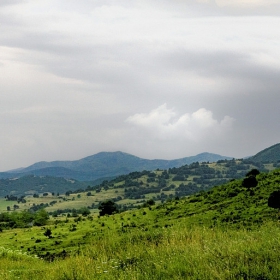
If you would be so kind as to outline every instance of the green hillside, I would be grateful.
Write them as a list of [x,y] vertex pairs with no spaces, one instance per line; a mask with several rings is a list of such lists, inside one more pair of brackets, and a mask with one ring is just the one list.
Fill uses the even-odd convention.
[[261,151],[254,156],[248,159],[249,161],[266,163],[270,162],[271,163],[279,163],[280,161],[280,143],[279,143],[272,146]]
[[[279,256],[280,242],[280,228],[278,224],[279,210],[268,207],[268,200],[272,192],[280,189],[280,169],[267,173],[262,173],[256,176],[257,186],[248,189],[244,184],[244,179],[234,180],[226,184],[181,199],[175,198],[164,204],[148,205],[135,210],[131,210],[108,216],[97,217],[98,214],[52,217],[46,226],[42,227],[29,226],[23,229],[17,228],[11,229],[5,220],[0,223],[2,229],[0,243],[0,269],[1,279],[13,279],[17,277],[25,279],[189,279],[276,279],[280,275]],[[48,262],[33,257],[35,254]],[[15,215],[21,212],[13,212],[9,215]]]
[[125,175],[121,175],[112,180],[108,179],[93,183],[87,182],[82,182],[72,179],[57,178],[49,176],[36,176],[32,175],[13,179],[0,179],[0,196],[13,195],[19,196],[31,194],[42,194],[45,192],[65,193],[70,191],[74,193],[81,192],[81,190],[107,192],[110,189],[117,193],[109,197],[121,200],[130,199],[132,204],[138,200],[153,198],[154,200],[163,201],[169,198],[188,195],[202,190],[206,190],[212,187],[226,182],[232,179],[237,179],[243,177],[251,168],[256,168],[262,171],[267,171],[273,168],[272,164],[251,163],[241,160],[236,160],[220,160],[216,163],[202,162],[198,162],[183,166],[170,168],[166,170],[158,169],[154,171],[136,171]]
[[[119,152],[108,153],[104,152],[76,161],[39,162],[29,167],[11,172],[0,173],[0,196],[13,195],[19,196],[36,193],[51,192],[62,193],[84,189],[89,185],[100,189],[116,187],[116,183],[125,187],[134,187],[138,189],[138,196],[135,192],[135,198],[139,198],[146,199],[143,195],[155,193],[157,197],[160,191],[164,197],[155,199],[163,201],[167,199],[166,195],[178,195],[180,196],[193,193],[200,190],[206,190],[216,185],[227,182],[228,180],[240,178],[246,174],[251,168],[256,168],[262,171],[267,171],[280,167],[280,144],[277,144],[260,152],[251,158],[240,160],[231,159],[214,154],[206,153],[202,153],[196,156],[183,158],[174,160],[148,160],[139,158],[125,153]],[[145,172],[154,170],[165,170],[168,174],[169,178],[159,178],[158,171],[154,182],[151,177],[148,183],[145,176],[141,177]],[[181,184],[188,185],[188,190],[183,186],[179,189],[176,188]],[[158,188],[154,193],[149,187]],[[169,193],[165,193],[170,186]],[[110,181],[114,178],[118,181]],[[103,182],[108,181],[105,185]]]
[[12,195],[17,196],[27,195],[37,193],[51,192],[58,193],[65,193],[65,191],[83,189],[87,187],[89,183],[84,182],[80,182],[76,180],[72,179],[66,179],[57,177],[45,176],[40,176],[28,175],[23,177],[10,179],[0,179],[0,197],[4,197],[8,195]]

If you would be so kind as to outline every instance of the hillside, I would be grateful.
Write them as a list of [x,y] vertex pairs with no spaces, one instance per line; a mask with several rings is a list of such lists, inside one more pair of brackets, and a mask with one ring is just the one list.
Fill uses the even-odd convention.
[[[13,279],[17,277],[25,279],[159,279],[277,279],[280,273],[279,260],[279,246],[280,230],[278,223],[279,210],[268,207],[268,199],[271,193],[279,189],[280,169],[270,172],[257,175],[257,186],[249,190],[242,186],[243,179],[233,181],[185,198],[175,198],[166,203],[153,205],[145,205],[136,210],[126,211],[109,216],[83,215],[74,214],[50,219],[46,226],[10,229],[7,217],[0,224],[2,228],[0,244],[0,270],[3,279]],[[26,213],[13,212],[12,217],[18,213],[27,219]],[[41,258],[34,258],[34,253]]]
[[78,160],[70,161],[39,162],[25,168],[11,172],[6,172],[0,173],[0,178],[7,178],[20,177],[25,175],[50,176],[68,178],[84,181],[91,181],[102,178],[115,177],[119,175],[126,174],[135,171],[162,169],[166,169],[174,167],[177,167],[194,162],[213,162],[224,159],[230,159],[229,157],[221,156],[216,154],[206,153],[202,153],[196,156],[187,157],[173,160],[163,160],[159,159],[151,160],[144,159],[122,152],[103,152]]
[[180,197],[200,191],[209,189],[214,186],[221,184],[233,179],[242,178],[250,170],[254,168],[264,171],[270,169],[272,165],[264,165],[260,163],[252,164],[245,164],[243,160],[221,160],[215,163],[209,163],[205,162],[201,163],[196,162],[188,165],[166,169],[158,169],[154,171],[135,171],[125,175],[120,175],[113,179],[108,178],[106,180],[91,182],[82,182],[72,179],[56,178],[56,177],[36,175],[30,175],[13,179],[0,179],[0,196],[12,195],[17,196],[32,194],[41,194],[45,192],[53,192],[57,193],[76,192],[87,189],[87,191],[101,191],[105,193],[110,193],[109,198],[125,201],[129,199],[129,203],[135,205],[137,201],[152,197],[157,201],[163,201],[176,196]]
[[271,163],[279,163],[280,161],[280,143],[278,143],[259,152],[255,155],[247,159],[249,161],[266,163],[270,162]]
[[[229,160],[224,157],[215,154],[203,153],[193,157],[189,157],[175,160],[149,160],[143,159],[121,152],[107,153],[103,152],[77,161],[69,161],[39,162],[26,168],[18,169],[13,172],[0,173],[0,179],[2,175],[0,183],[0,196],[12,195],[25,195],[31,193],[56,192],[63,193],[80,189],[84,189],[88,186],[100,188],[110,188],[117,183],[111,180],[120,176],[118,184],[122,186],[119,191],[121,195],[126,187],[139,189],[128,199],[144,199],[146,195],[151,196],[152,193],[158,200],[163,201],[172,195],[183,195],[193,193],[200,190],[206,190],[214,186],[228,181],[232,179],[238,179],[245,175],[250,169],[254,168],[264,171],[272,170],[280,166],[280,144],[277,144],[262,151],[250,158],[242,160]],[[140,174],[126,177],[121,176],[136,172],[151,171],[154,170],[164,170],[168,173],[169,177],[163,178],[151,178],[147,182],[147,175]],[[138,184],[136,180],[142,181],[146,184]],[[121,196],[126,199],[128,195],[127,193]],[[101,185],[103,181],[108,181],[105,185]],[[162,198],[157,198],[160,193]]]
[[51,192],[52,193],[65,193],[65,191],[81,189],[85,189],[88,185],[86,182],[80,182],[76,180],[73,180],[61,178],[46,176],[40,176],[28,175],[23,177],[11,179],[0,179],[0,197],[5,197],[6,195],[10,195],[19,196],[37,193]]

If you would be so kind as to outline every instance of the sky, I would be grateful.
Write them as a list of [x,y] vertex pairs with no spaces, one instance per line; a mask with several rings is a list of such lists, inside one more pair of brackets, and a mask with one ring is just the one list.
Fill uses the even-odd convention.
[[149,159],[175,159],[207,152],[238,158],[253,155],[265,148],[280,142],[280,0],[101,0],[0,0],[0,172],[27,166],[39,161],[75,160],[104,151],[121,151]]

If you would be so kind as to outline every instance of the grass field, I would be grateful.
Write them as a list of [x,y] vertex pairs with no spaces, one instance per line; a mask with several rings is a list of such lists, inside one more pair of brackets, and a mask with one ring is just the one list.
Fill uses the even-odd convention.
[[2,280],[11,279],[126,279],[232,279],[279,279],[280,271],[280,229],[278,224],[269,223],[256,230],[236,230],[232,229],[224,230],[217,228],[210,230],[202,226],[189,228],[181,224],[172,228],[156,229],[146,232],[140,229],[129,232],[120,233],[115,231],[108,231],[100,238],[96,238],[89,244],[80,249],[79,253],[64,259],[58,259],[53,262],[47,262],[32,256],[25,255],[18,251],[14,251],[0,247],[0,276]]
[[[267,174],[263,173],[257,176],[258,184],[254,189],[247,189],[242,184],[242,180],[234,180],[223,185],[215,187],[207,192],[202,192],[180,199],[176,198],[165,203],[127,211],[108,216],[100,216],[96,213],[92,213],[88,216],[68,217],[64,216],[52,217],[45,226],[32,226],[24,228],[5,228],[0,234],[0,279],[81,279],[146,279],[247,279],[269,280],[280,279],[280,237],[279,210],[268,206],[268,198],[273,191],[279,190],[280,170],[276,170]],[[67,196],[55,205],[60,204],[82,206],[96,201],[98,193],[92,192],[93,196],[88,196],[84,193]],[[36,198],[31,197],[26,203],[43,203],[57,198],[51,196]],[[101,191],[102,199],[107,199],[106,194]],[[111,188],[111,195],[115,194]],[[51,234],[46,234],[49,229]]]

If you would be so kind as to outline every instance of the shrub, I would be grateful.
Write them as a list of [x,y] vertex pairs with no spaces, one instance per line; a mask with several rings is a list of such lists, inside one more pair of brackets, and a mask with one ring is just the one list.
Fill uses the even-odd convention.
[[110,215],[114,213],[117,213],[118,211],[118,207],[116,203],[110,200],[104,202],[102,202],[98,208],[100,210],[99,215],[102,216],[106,215]]
[[258,183],[256,178],[254,177],[256,176],[251,175],[248,177],[244,178],[242,182],[242,186],[248,189],[250,189],[256,187]]
[[51,238],[52,232],[48,227],[44,233],[45,236],[49,238]]
[[256,177],[259,173],[260,175],[260,171],[257,169],[253,169],[247,173],[246,176],[247,177],[252,176]]
[[276,191],[275,191],[270,194],[268,201],[268,206],[273,208],[280,209],[280,190]]

